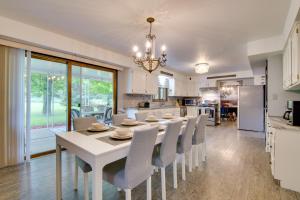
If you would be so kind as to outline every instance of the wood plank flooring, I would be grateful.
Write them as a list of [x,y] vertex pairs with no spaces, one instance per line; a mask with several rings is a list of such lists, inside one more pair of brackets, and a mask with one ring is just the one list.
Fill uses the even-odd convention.
[[[182,200],[269,200],[300,200],[300,194],[280,188],[273,179],[270,171],[269,162],[269,156],[264,150],[264,139],[260,133],[241,131],[237,131],[235,125],[231,123],[226,123],[220,126],[207,128],[207,138],[208,160],[198,169],[194,169],[192,173],[187,172],[187,180],[182,182],[180,164],[178,164],[178,190],[172,189],[172,167],[167,168],[167,199]],[[55,155],[51,155],[35,159],[29,164],[6,168],[0,170],[0,200],[6,200],[24,199],[29,200],[51,200],[55,199]],[[79,189],[76,193],[73,189],[73,185],[74,157],[66,152],[63,152],[63,200],[72,200],[83,199],[83,177],[81,171],[79,175]],[[124,199],[124,192],[117,192],[116,188],[105,182],[104,187],[104,199],[109,200]],[[160,174],[156,172],[152,179],[152,191],[153,199],[161,199],[160,186]],[[132,199],[146,199],[146,184],[144,183],[132,191]]]

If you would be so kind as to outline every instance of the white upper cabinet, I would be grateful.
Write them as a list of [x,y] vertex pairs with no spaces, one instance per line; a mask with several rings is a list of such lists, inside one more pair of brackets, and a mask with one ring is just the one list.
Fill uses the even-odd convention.
[[200,83],[200,88],[210,88],[217,87],[217,83],[216,80],[212,79],[208,79],[204,77],[205,78],[201,78]]
[[300,43],[299,36],[299,24],[296,24],[296,25],[292,33],[291,38],[291,54],[292,59],[291,64],[292,65],[291,72],[292,78],[291,83],[292,85],[297,83],[299,80],[299,70],[300,64],[299,66],[300,58],[300,54],[299,47]]
[[158,90],[158,75],[154,72],[150,73],[146,72],[146,86],[145,90],[146,94],[150,94],[152,95],[157,94]]
[[283,88],[287,90],[299,89],[300,87],[300,81],[299,77],[300,71],[300,45],[299,32],[300,28],[298,23],[296,23],[289,37],[283,53]]
[[142,70],[137,69],[135,70],[128,70],[127,90],[127,93],[134,94],[150,94],[148,95],[156,94],[158,90],[158,79],[156,74],[154,73],[151,74],[147,72]]

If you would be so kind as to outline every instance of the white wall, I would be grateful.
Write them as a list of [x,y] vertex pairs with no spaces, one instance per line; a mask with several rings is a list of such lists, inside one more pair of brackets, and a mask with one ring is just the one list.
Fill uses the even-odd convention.
[[300,100],[300,92],[295,92],[287,91],[283,90],[283,71],[282,54],[279,55],[268,57],[268,114],[271,116],[282,116],[284,113],[286,109],[286,104],[287,100]]
[[103,48],[98,46],[91,45],[72,38],[49,31],[30,25],[26,24],[0,16],[0,38],[8,39],[37,47],[55,51],[98,61],[111,64],[122,67],[130,67],[134,66],[133,62],[131,57],[127,55],[123,55]]

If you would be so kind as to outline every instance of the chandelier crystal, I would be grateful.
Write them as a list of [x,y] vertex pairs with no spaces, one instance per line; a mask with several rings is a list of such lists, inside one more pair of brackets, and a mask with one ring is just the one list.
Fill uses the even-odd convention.
[[209,70],[209,64],[207,63],[199,63],[195,65],[195,72],[201,74],[207,73]]
[[166,60],[167,62],[166,55],[167,57],[166,50],[166,46],[164,45],[161,46],[161,53],[160,57],[155,58],[155,41],[156,37],[152,32],[152,24],[155,20],[154,18],[150,17],[146,19],[148,20],[147,21],[150,25],[150,29],[149,34],[146,35],[145,51],[144,55],[140,52],[138,46],[134,46],[133,48],[134,56],[133,54],[134,62],[134,63],[141,67],[147,71],[151,72],[155,70],[160,66],[162,67],[166,66]]

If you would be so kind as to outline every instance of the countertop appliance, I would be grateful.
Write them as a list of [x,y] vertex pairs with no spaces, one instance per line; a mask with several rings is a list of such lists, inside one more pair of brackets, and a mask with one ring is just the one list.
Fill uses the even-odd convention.
[[192,98],[186,98],[188,99],[183,99],[182,103],[184,107],[185,106],[196,106],[197,104],[197,100]]
[[287,100],[287,108],[290,112],[289,119],[289,124],[293,126],[300,126],[300,101],[293,101],[289,100],[288,102]]
[[263,86],[239,86],[238,89],[238,129],[246,130],[263,132],[264,130],[264,90]]
[[207,125],[216,126],[218,122],[218,115],[219,117],[218,110],[218,104],[211,104],[207,105],[205,104],[201,104],[203,105],[199,105],[198,111],[198,115],[204,114],[208,114],[209,118],[208,116],[208,121]]
[[290,115],[292,111],[291,110],[287,110],[287,112],[286,110],[283,116],[283,119],[288,120],[290,119]]
[[150,104],[147,100],[146,102],[139,102],[138,105],[139,108],[150,108]]

